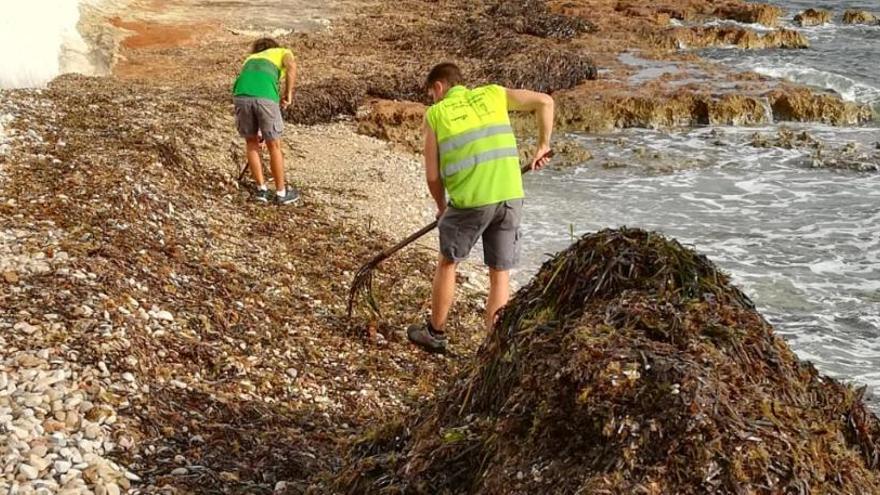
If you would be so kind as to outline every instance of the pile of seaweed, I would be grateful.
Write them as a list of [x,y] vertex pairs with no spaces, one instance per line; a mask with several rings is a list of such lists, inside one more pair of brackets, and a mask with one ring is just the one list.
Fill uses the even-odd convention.
[[[348,28],[341,33],[309,35],[288,40],[305,59],[321,59],[321,55],[310,55],[310,50],[319,53],[336,46],[335,52],[349,53],[352,46],[369,46],[383,56],[367,57],[359,54],[335,59],[331,77],[302,83],[293,107],[286,114],[288,121],[309,124],[329,121],[341,115],[352,116],[368,97],[422,102],[426,97],[423,87],[424,79],[433,64],[452,60],[461,66],[470,85],[492,83],[547,92],[571,88],[584,81],[597,78],[597,69],[586,49],[578,43],[578,37],[595,31],[595,26],[582,19],[549,11],[545,0],[529,0],[522,2],[441,0],[432,7],[421,5],[417,10],[432,9],[425,15],[415,18],[402,13],[399,4],[379,5],[374,15],[350,20]],[[413,53],[419,53],[418,61],[413,61]]]
[[415,417],[388,425],[356,443],[351,449],[348,467],[337,477],[338,490],[348,493],[700,493],[878,493],[878,418],[866,409],[861,392],[819,374],[811,364],[799,360],[745,296],[707,258],[656,233],[622,228],[587,235],[544,265],[533,281],[513,298],[473,363],[442,396]]

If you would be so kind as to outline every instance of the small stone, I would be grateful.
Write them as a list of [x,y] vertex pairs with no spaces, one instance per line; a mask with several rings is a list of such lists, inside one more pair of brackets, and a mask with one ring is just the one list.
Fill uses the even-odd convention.
[[277,482],[274,488],[275,493],[276,492],[283,492],[287,487],[287,482],[283,481],[278,481],[280,482]]
[[35,333],[38,329],[38,327],[31,325],[26,322],[20,322],[15,324],[13,328],[15,330],[23,333],[29,335]]
[[3,277],[6,282],[12,284],[18,283],[19,279],[19,277],[17,273],[13,271],[6,271],[3,273]]
[[39,470],[34,467],[27,464],[20,464],[19,467],[19,471],[27,480],[32,480],[36,479],[39,475]]
[[154,317],[159,320],[164,321],[168,321],[170,322],[174,320],[173,316],[170,312],[166,311],[162,310],[164,311],[159,311],[154,314]]
[[114,483],[110,483],[106,485],[106,487],[107,495],[120,495],[120,489],[118,485]]
[[169,384],[178,388],[185,389],[187,388],[187,384],[181,381],[177,380],[171,380],[170,379]]
[[68,472],[72,467],[72,463],[68,461],[62,460],[58,460],[60,461],[55,461],[54,466],[56,473],[60,474],[64,474]]
[[126,381],[127,382],[131,383],[135,381],[135,377],[132,373],[128,372],[126,372],[122,374],[122,379]]
[[46,456],[48,452],[48,448],[44,445],[37,445],[30,449],[29,455],[34,456],[41,458]]
[[185,468],[181,467],[180,468],[176,468],[170,472],[171,475],[180,476],[187,475],[189,471]]
[[67,444],[67,440],[63,432],[55,432],[50,435],[50,440],[52,444],[60,448],[66,448]]
[[90,423],[85,429],[84,434],[87,439],[94,440],[100,435],[102,431],[99,425],[94,423]]
[[65,423],[68,428],[74,429],[78,427],[80,420],[80,416],[76,410],[68,410],[66,415]]
[[51,464],[51,462],[45,459],[41,456],[33,455],[29,455],[29,464],[40,472],[46,470]]
[[87,467],[82,473],[83,479],[88,483],[95,484],[99,479],[98,472],[96,467],[92,466],[93,467]]
[[44,427],[45,431],[51,434],[52,433],[63,431],[66,427],[66,423],[54,420],[49,420],[44,423]]

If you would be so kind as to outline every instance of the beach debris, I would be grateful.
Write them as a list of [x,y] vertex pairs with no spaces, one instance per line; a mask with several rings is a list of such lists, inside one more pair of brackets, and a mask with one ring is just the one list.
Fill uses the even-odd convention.
[[820,375],[811,364],[801,361],[756,310],[752,302],[705,256],[657,233],[625,228],[588,234],[544,264],[531,283],[516,294],[475,359],[442,394],[416,414],[388,422],[352,445],[348,463],[336,481],[339,492],[350,493],[803,493],[874,493],[880,490],[878,471],[880,422],[863,401],[864,392]]

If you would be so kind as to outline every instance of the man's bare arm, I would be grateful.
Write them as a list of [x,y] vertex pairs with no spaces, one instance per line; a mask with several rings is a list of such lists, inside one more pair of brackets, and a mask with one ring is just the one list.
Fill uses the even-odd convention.
[[528,90],[512,89],[506,89],[509,109],[513,111],[526,111],[535,113],[539,132],[537,146],[532,164],[532,169],[540,169],[548,162],[550,158],[542,158],[550,149],[550,142],[553,130],[555,105],[553,98],[547,94]]
[[439,161],[439,149],[435,133],[428,123],[426,118],[423,123],[423,134],[424,148],[423,153],[426,179],[429,191],[436,204],[438,212],[437,214],[438,218],[442,215],[446,208],[444,187],[440,176]]
[[289,52],[283,57],[283,62],[286,72],[284,91],[282,98],[282,106],[284,107],[289,106],[292,102],[297,72],[296,62],[293,56]]

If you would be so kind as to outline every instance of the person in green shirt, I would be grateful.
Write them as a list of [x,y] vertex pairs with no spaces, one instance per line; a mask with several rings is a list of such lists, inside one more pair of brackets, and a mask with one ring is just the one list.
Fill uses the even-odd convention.
[[520,245],[520,227],[524,197],[516,139],[509,118],[509,111],[531,112],[536,115],[538,135],[531,169],[540,169],[549,161],[555,102],[548,94],[493,85],[468,88],[458,67],[448,62],[434,67],[426,78],[426,91],[434,103],[426,112],[424,127],[424,162],[428,187],[437,207],[440,253],[433,283],[431,314],[426,323],[409,326],[407,334],[410,341],[429,351],[445,352],[447,342],[444,331],[454,294],[456,266],[467,257],[479,238],[483,241],[484,260],[489,269],[490,288],[486,304],[485,323],[488,330],[494,325],[497,313],[509,300],[509,270],[518,264]]
[[233,89],[236,124],[240,135],[245,138],[247,162],[258,188],[255,200],[268,203],[269,194],[265,183],[260,156],[260,143],[264,140],[270,155],[270,165],[276,188],[275,199],[278,204],[292,204],[299,200],[299,192],[285,184],[284,159],[281,144],[283,125],[282,109],[286,109],[292,101],[296,76],[296,64],[292,51],[279,46],[278,42],[270,38],[262,38],[253,43],[251,55],[247,57],[235,82]]

